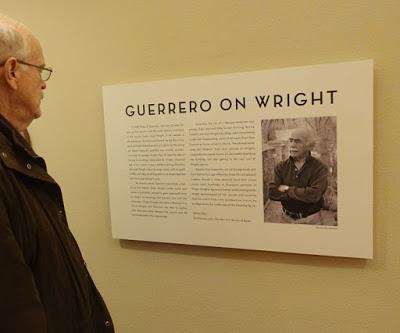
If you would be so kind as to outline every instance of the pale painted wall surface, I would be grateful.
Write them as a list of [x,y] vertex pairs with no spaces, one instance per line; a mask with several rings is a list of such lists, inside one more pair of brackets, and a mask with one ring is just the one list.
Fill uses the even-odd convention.
[[[50,171],[63,188],[70,226],[79,242],[90,269],[112,312],[118,333],[143,332],[245,333],[277,332],[400,332],[400,205],[398,191],[400,187],[399,139],[400,113],[400,2],[396,0],[323,1],[309,0],[287,1],[250,0],[246,1],[211,0],[195,1],[128,0],[98,1],[2,0],[0,10],[26,23],[42,40],[48,64],[55,68],[54,76],[49,82],[43,106],[44,115],[31,129],[36,150],[46,158]],[[111,236],[108,201],[101,87],[105,84],[152,80],[357,60],[371,58],[375,60],[375,201],[375,260],[362,260],[135,242],[113,240]],[[354,197],[359,189],[354,183]]]

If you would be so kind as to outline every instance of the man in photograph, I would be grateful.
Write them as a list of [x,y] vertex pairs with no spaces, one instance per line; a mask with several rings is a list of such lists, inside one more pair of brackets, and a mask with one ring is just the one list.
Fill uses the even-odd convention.
[[327,188],[328,168],[319,160],[311,156],[311,151],[315,145],[316,135],[310,128],[297,128],[292,131],[289,140],[289,158],[278,163],[274,169],[274,182],[269,184],[269,199],[276,201],[280,201],[282,206],[282,223],[307,224],[319,225],[323,224],[321,210],[324,205],[324,201],[323,196]]

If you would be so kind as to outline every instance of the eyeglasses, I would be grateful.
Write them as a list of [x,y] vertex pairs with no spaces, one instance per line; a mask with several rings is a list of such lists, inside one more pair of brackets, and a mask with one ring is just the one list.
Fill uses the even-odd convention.
[[48,81],[50,78],[53,71],[54,70],[50,67],[40,66],[24,62],[25,61],[19,60],[17,58],[17,62],[24,65],[33,67],[38,69],[42,80],[44,81]]

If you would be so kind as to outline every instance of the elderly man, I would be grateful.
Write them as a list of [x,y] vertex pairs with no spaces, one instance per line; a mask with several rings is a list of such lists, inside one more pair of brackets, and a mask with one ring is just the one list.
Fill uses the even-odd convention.
[[43,333],[114,332],[112,321],[106,307],[87,270],[78,246],[68,227],[60,187],[47,172],[44,160],[35,153],[22,135],[30,123],[41,115],[40,105],[44,89],[52,71],[45,63],[40,43],[25,26],[7,17],[0,16],[0,273],[0,332]]
[[289,140],[289,151],[290,155],[288,159],[277,164],[275,168],[275,177],[274,182],[269,185],[269,196],[271,200],[280,201],[283,209],[282,218],[283,222],[301,224],[323,224],[320,210],[323,208],[323,195],[327,188],[328,169],[322,162],[311,156],[310,152],[315,143],[315,136],[312,130],[305,128],[299,128],[292,131]]

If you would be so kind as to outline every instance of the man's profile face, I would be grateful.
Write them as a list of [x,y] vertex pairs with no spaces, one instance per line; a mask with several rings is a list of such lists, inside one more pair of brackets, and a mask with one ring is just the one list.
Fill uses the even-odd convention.
[[308,134],[304,131],[298,130],[294,130],[291,134],[289,140],[289,150],[290,156],[296,159],[302,159],[306,157],[309,153],[310,149],[309,147],[309,143],[310,139]]
[[[20,117],[26,118],[29,122],[41,116],[41,111],[40,106],[43,95],[42,90],[46,88],[46,84],[41,78],[39,70],[34,67],[19,64],[21,67],[21,75],[19,95],[20,111],[21,112]],[[44,59],[41,47],[38,41],[35,39],[30,41],[30,52],[26,59],[23,60],[38,66],[44,66]]]

